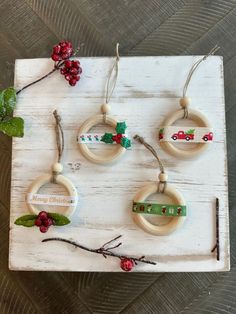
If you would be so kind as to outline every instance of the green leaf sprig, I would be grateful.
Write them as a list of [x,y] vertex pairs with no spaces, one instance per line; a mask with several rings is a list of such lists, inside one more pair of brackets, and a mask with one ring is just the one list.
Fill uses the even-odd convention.
[[12,117],[13,111],[15,109],[16,105],[16,90],[12,87],[7,88],[7,89],[0,91],[0,131],[7,135],[11,137],[23,137],[24,135],[24,121],[22,118],[18,117]]

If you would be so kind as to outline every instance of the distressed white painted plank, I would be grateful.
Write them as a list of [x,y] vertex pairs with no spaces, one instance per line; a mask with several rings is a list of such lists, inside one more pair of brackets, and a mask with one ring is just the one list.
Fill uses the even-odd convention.
[[[104,100],[104,94],[107,75],[113,62],[113,58],[80,58],[84,73],[77,87],[70,87],[60,74],[55,73],[49,78],[26,90],[19,95],[16,114],[23,116],[26,124],[25,138],[13,140],[10,242],[10,268],[16,270],[57,270],[80,271],[119,271],[118,260],[111,258],[107,260],[100,256],[79,250],[61,243],[39,243],[43,238],[58,236],[72,239],[92,247],[97,247],[119,234],[123,234],[123,246],[116,251],[139,256],[145,254],[147,258],[157,261],[157,266],[145,265],[140,264],[134,271],[220,271],[229,269],[228,191],[227,183],[223,70],[221,57],[209,57],[198,69],[194,75],[189,87],[189,95],[192,99],[192,107],[199,110],[208,117],[214,129],[215,140],[206,153],[193,161],[178,161],[160,150],[157,138],[157,130],[166,115],[172,111],[178,109],[178,102],[188,72],[193,62],[199,57],[186,56],[182,57],[127,57],[121,58],[118,82],[111,101],[112,110],[111,114],[119,120],[126,120],[130,137],[138,133],[157,148],[169,174],[169,181],[184,194],[188,207],[188,216],[183,228],[169,236],[157,237],[145,233],[134,224],[131,218],[132,199],[140,187],[157,179],[157,163],[143,146],[134,142],[133,149],[127,152],[122,160],[113,165],[104,166],[91,164],[80,154],[76,141],[77,130],[85,119],[100,112],[100,105]],[[14,219],[27,211],[24,199],[28,186],[37,176],[49,172],[57,154],[55,145],[54,122],[52,112],[56,107],[63,118],[63,127],[65,131],[66,147],[63,159],[65,174],[76,184],[80,197],[78,208],[72,219],[72,225],[60,228],[52,227],[46,235],[41,234],[36,228],[29,229],[13,225]],[[15,85],[18,89],[46,73],[53,65],[49,59],[34,59],[30,60],[17,60],[15,70]],[[220,198],[220,263],[210,252],[215,242],[215,196]],[[113,148],[106,145],[93,145],[93,149],[99,151]],[[51,185],[46,190],[48,194],[64,191]],[[76,171],[72,169],[71,164],[81,163],[80,170]]]

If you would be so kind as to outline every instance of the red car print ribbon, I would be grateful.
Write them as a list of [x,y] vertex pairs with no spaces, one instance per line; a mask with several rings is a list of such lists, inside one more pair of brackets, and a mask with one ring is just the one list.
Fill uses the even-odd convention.
[[212,129],[211,129],[204,127],[192,127],[170,126],[165,126],[167,127],[162,127],[159,131],[159,140],[162,141],[176,142],[199,143],[209,143],[213,141],[213,134]]

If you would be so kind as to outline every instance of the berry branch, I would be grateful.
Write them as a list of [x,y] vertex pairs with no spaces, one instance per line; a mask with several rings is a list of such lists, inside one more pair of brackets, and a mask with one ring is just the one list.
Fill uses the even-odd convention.
[[139,258],[132,256],[128,256],[120,254],[115,253],[113,250],[118,247],[122,245],[122,241],[117,244],[112,246],[109,246],[109,244],[112,244],[123,236],[120,235],[107,242],[100,247],[96,249],[93,249],[80,244],[73,241],[61,238],[47,238],[41,241],[44,242],[55,241],[59,241],[67,243],[86,251],[93,253],[101,254],[105,259],[108,256],[116,257],[120,259],[120,266],[122,270],[127,271],[131,271],[133,267],[139,263],[144,263],[149,264],[156,265],[156,262],[151,261],[145,259],[145,256],[142,256]]
[[24,137],[24,120],[20,117],[12,117],[13,112],[16,106],[16,96],[20,94],[24,90],[29,87],[41,81],[49,76],[56,71],[60,69],[60,72],[69,83],[71,86],[75,86],[80,79],[80,76],[82,72],[82,69],[78,60],[70,60],[71,57],[75,57],[80,49],[78,48],[74,50],[70,41],[62,41],[53,47],[51,58],[54,62],[54,68],[46,74],[40,78],[26,85],[17,91],[12,86],[4,90],[0,91],[0,132],[13,137]]

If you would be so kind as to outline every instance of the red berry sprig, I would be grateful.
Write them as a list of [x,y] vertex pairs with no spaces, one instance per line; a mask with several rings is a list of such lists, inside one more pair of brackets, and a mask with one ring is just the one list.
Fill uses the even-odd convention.
[[73,52],[72,43],[68,41],[62,41],[53,47],[53,49],[51,57],[53,61],[57,62],[62,60],[66,60],[70,58],[72,56]]
[[78,81],[80,80],[80,76],[82,72],[82,68],[80,66],[80,62],[75,60],[67,60],[64,62],[64,66],[60,71],[63,76],[64,74],[65,79],[68,81],[71,86],[75,86]]
[[122,255],[118,253],[115,253],[113,250],[121,246],[123,242],[120,242],[114,245],[114,242],[121,238],[121,234],[113,239],[105,243],[100,247],[95,249],[87,247],[86,246],[67,239],[61,238],[47,238],[43,240],[42,241],[42,242],[55,241],[59,241],[70,244],[81,249],[89,252],[103,255],[103,257],[107,258],[107,256],[119,258],[120,260],[120,266],[122,270],[127,272],[132,270],[138,263],[144,263],[154,265],[156,265],[156,262],[150,261],[145,259],[145,256],[138,257]]
[[54,62],[55,60],[55,68],[58,69],[60,68],[60,72],[65,78],[69,83],[71,86],[75,86],[80,79],[80,75],[82,74],[82,69],[80,65],[80,62],[76,60],[70,60],[68,59],[74,55],[74,49],[73,51],[72,43],[68,41],[61,41],[61,42],[53,47],[53,49],[51,57]]
[[40,231],[40,232],[45,233],[47,232],[50,226],[54,224],[54,222],[52,218],[48,216],[48,213],[44,211],[41,211],[38,215],[35,221],[35,226],[39,227]]

